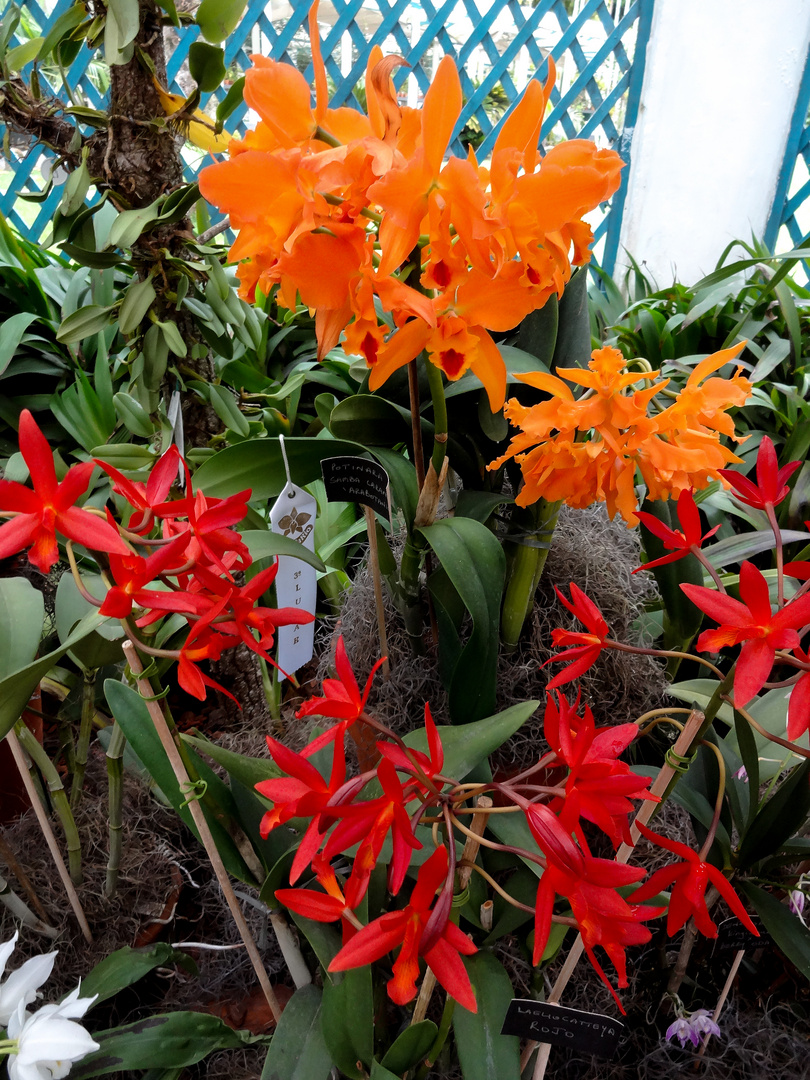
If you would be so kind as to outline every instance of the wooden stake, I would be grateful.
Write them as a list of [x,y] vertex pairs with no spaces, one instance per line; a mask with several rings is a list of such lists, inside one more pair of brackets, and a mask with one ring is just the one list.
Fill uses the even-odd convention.
[[[712,1018],[713,1022],[717,1023],[731,989],[733,982],[743,958],[746,950],[742,949],[737,951],[730,970],[716,1005]],[[698,1054],[698,1058],[702,1057],[705,1053],[709,1041],[711,1037],[711,1032],[707,1032],[704,1037],[700,1050]]]
[[87,943],[93,944],[94,939],[77,893],[59,849],[58,844],[49,820],[29,773],[25,759],[24,751],[13,728],[5,735],[28,796],[36,815],[42,832],[78,923]]
[[[281,1015],[281,1008],[270,983],[257,947],[245,919],[206,819],[199,799],[191,798],[188,803],[188,807],[231,913],[274,1019],[278,1022]],[[149,681],[142,678],[143,668],[134,645],[128,641],[122,645],[130,669],[136,677],[137,688],[144,700],[181,790],[190,788],[191,782],[159,702],[155,700],[153,690]]]
[[[582,938],[578,935],[547,999],[550,1004],[559,1003],[563,992],[575,969],[584,949]],[[693,710],[670,752],[671,758],[684,757],[692,744],[704,720],[703,712]],[[616,863],[627,863],[640,834],[637,823],[647,824],[659,803],[650,800],[645,800],[635,818],[631,829],[632,845],[624,844],[619,848],[615,859]],[[527,1066],[535,1050],[539,1047],[532,1080],[544,1080],[551,1048],[550,1044],[529,1041],[521,1058],[521,1075]],[[661,797],[678,769],[665,758],[665,762],[650,789],[650,793]]]
[[369,544],[369,564],[371,571],[374,590],[380,648],[380,655],[386,658],[382,664],[383,676],[387,681],[390,676],[390,665],[387,658],[388,648],[383,599],[382,587],[376,531],[376,519],[374,511],[368,506],[364,505],[363,507]]

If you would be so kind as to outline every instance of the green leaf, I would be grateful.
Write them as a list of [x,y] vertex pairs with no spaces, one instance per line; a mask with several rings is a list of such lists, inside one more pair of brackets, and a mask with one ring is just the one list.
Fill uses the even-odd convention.
[[[717,569],[734,563],[739,563],[761,552],[774,549],[775,539],[773,531],[769,529],[747,532],[724,539],[704,549],[708,561]],[[807,541],[807,533],[794,530],[783,530],[781,533],[783,544]]]
[[398,1076],[385,1067],[374,1058],[371,1068],[370,1080],[401,1080]]
[[244,97],[245,76],[242,76],[233,82],[224,98],[219,104],[216,111],[216,120],[218,124],[223,124],[238,107],[243,103]]
[[117,443],[94,446],[90,452],[92,457],[97,458],[112,465],[119,470],[130,470],[135,471],[151,465],[155,462],[155,456],[148,447],[139,444],[125,443]]
[[[316,956],[323,969],[325,979],[334,983],[340,982],[343,976],[339,973],[330,974],[328,970],[330,964],[342,946],[342,940],[340,932],[332,925],[308,919],[289,909],[288,913],[299,930],[306,939]],[[287,875],[290,873],[287,866]]]
[[130,248],[140,236],[159,216],[163,197],[145,207],[121,212],[112,224],[105,247],[111,247]]
[[576,270],[566,286],[559,304],[559,315],[557,335],[553,360],[553,368],[586,367],[591,355],[592,348],[591,342],[587,284],[588,280],[588,267],[584,266]]
[[237,27],[245,9],[247,0],[203,0],[197,12],[196,21],[207,41],[217,44],[229,37]]
[[209,387],[209,400],[214,410],[225,426],[245,438],[249,437],[250,429],[247,420],[240,410],[232,392],[223,386],[211,383]]
[[[256,758],[230,751],[207,739],[182,733],[181,737],[185,743],[197,748],[225,769],[231,777],[235,778],[245,787],[253,790],[257,783],[284,775],[271,759]],[[269,803],[265,802],[264,806],[269,807]]]
[[518,348],[531,355],[540,362],[543,368],[547,369],[552,362],[557,338],[559,319],[559,307],[557,295],[552,294],[542,308],[527,315],[520,325],[516,344]]
[[93,1037],[100,1045],[100,1049],[82,1060],[71,1068],[71,1080],[87,1080],[92,1077],[103,1077],[113,1073],[154,1068],[175,1068],[193,1065],[217,1049],[236,1049],[255,1041],[248,1033],[234,1031],[219,1018],[209,1014],[183,1011],[171,1013],[151,1015],[141,1020],[98,1033],[93,1032]]
[[95,630],[102,620],[100,616],[94,614],[80,624],[69,638],[56,649],[8,675],[0,681],[0,740],[4,737],[17,721],[35,689],[41,680],[56,663],[74,646]]
[[112,11],[119,29],[118,49],[122,50],[133,41],[137,35],[140,24],[140,9],[138,0],[107,0],[107,6],[108,12]]
[[380,447],[373,447],[371,453],[383,466],[388,473],[393,505],[401,509],[407,530],[411,530],[415,515],[418,501],[418,492],[415,469],[412,463],[397,451]]
[[[122,659],[121,643],[124,633],[119,621],[107,618],[102,621],[95,632],[87,636],[71,650],[71,656],[84,668],[92,669],[115,663]],[[96,610],[92,605],[81,596],[71,574],[63,574],[56,591],[54,617],[55,627],[60,641],[67,641],[77,624]],[[85,588],[99,599],[103,599],[106,593],[106,586],[100,576],[84,573],[83,577]]]
[[339,1069],[353,1080],[364,1080],[364,1072],[358,1068],[358,1061],[370,1066],[373,1056],[374,1015],[371,966],[367,965],[346,972],[339,983],[326,983],[323,992],[322,1019],[321,1029],[331,1057]]
[[[461,645],[459,637],[447,643],[451,649],[458,649],[457,658],[448,680],[449,709],[453,723],[466,723],[493,712],[495,704],[498,654],[499,650],[499,615],[505,577],[505,556],[500,542],[483,524],[468,518],[446,518],[419,530],[434,551],[439,562],[471,617],[472,627],[467,642]],[[454,631],[445,618],[445,635],[451,637]]]
[[171,946],[160,941],[147,949],[136,949],[126,946],[111,953],[82,978],[82,997],[96,997],[93,1007],[113,996],[121,990],[133,984],[157,967],[176,964],[178,956],[188,961],[184,954],[179,953]]
[[59,42],[72,33],[86,18],[87,10],[83,2],[77,2],[57,18],[46,34],[41,44],[38,55],[38,60],[45,60]]
[[[735,710],[734,718],[735,732],[741,760],[746,771],[749,802],[747,826],[751,824],[756,813],[759,799],[759,760],[757,746],[753,730],[748,722],[740,713]],[[738,822],[738,828],[742,827],[743,822]]]
[[20,312],[4,320],[0,326],[0,375],[5,371],[16,352],[28,327],[37,319],[37,314],[30,312]]
[[[537,699],[516,704],[499,713],[477,721],[457,726],[439,726],[438,729],[445,755],[444,774],[461,781],[505,742],[534,714],[540,704]],[[405,734],[404,741],[409,747],[427,752],[427,735],[423,728]],[[518,817],[522,815],[494,815],[494,817]]]
[[[186,824],[199,840],[199,835],[186,802],[188,795],[181,791],[173,769],[164,750],[145,703],[137,691],[115,680],[107,679],[104,684],[104,691],[111,711],[135,751],[163,793]],[[229,873],[243,881],[253,884],[253,878],[222,820],[226,801],[232,802],[227,787],[192,750],[187,752],[199,776],[205,780],[208,787],[207,794],[216,806],[216,813],[204,799],[201,803],[218,851]]]
[[163,322],[159,321],[157,324],[161,331],[169,349],[174,355],[182,358],[187,355],[187,345],[180,332],[175,322],[168,320]]
[[4,63],[7,69],[12,72],[19,72],[37,57],[45,38],[39,35],[11,49],[5,54]]
[[[209,496],[224,497],[236,491],[252,488],[252,501],[265,500],[278,495],[286,483],[286,476],[278,438],[264,438],[260,440],[251,440],[226,448],[203,463],[195,474],[196,485]],[[329,439],[295,437],[285,439],[285,448],[293,481],[296,485],[304,485],[321,477],[320,463],[323,458],[345,455],[360,455],[366,449],[358,443]]]
[[56,335],[56,339],[63,344],[70,345],[76,344],[106,328],[110,323],[110,314],[114,310],[113,306],[87,305],[75,311],[63,320]]
[[204,93],[212,92],[219,87],[226,75],[223,49],[197,40],[189,47],[189,68],[191,76],[198,85],[199,89]]
[[789,840],[802,826],[810,812],[810,760],[804,759],[801,765],[794,767],[787,779],[782,782],[772,796],[759,811],[743,836],[738,855],[738,864],[741,869],[745,869],[771,855],[777,854],[783,843]]
[[329,429],[335,438],[351,439],[368,447],[376,446],[391,447],[408,439],[411,429],[410,420],[406,418],[404,411],[385,399],[373,395],[357,394],[344,399],[332,410],[329,422]]
[[298,989],[286,1005],[271,1042],[261,1075],[261,1080],[329,1080],[332,1067],[332,1060],[323,1037],[321,1026],[322,991],[318,988],[310,985]]
[[86,164],[86,154],[83,154],[81,165],[72,171],[65,184],[60,205],[60,210],[64,217],[72,217],[83,207],[87,193],[91,184],[91,177]]
[[457,1005],[453,1017],[455,1040],[462,1072],[465,1080],[520,1080],[520,1061],[519,1038],[500,1034],[506,1012],[514,994],[510,979],[500,962],[489,952],[482,951],[464,960],[476,995],[478,1010],[475,1014]]
[[[778,947],[785,955],[806,977],[810,980],[810,932],[791,911],[788,907],[769,893],[748,881],[743,881],[739,885],[748,898]],[[752,947],[756,948],[756,940],[752,939]]]
[[0,578],[0,679],[4,679],[32,662],[36,655],[42,634],[44,613],[44,595],[24,578]]
[[327,567],[317,555],[289,537],[262,530],[242,532],[242,538],[246,544],[254,561],[274,556],[286,556],[299,559],[309,564],[322,573],[327,573]]
[[381,1064],[385,1069],[398,1076],[422,1062],[434,1044],[439,1029],[432,1021],[424,1020],[406,1028],[395,1040],[382,1059]]
[[117,415],[129,431],[144,438],[151,438],[156,428],[149,415],[141,404],[130,394],[120,391],[114,395],[113,401]]
[[150,277],[140,281],[135,281],[125,290],[118,317],[119,329],[123,335],[130,334],[138,328],[155,300],[157,294]]

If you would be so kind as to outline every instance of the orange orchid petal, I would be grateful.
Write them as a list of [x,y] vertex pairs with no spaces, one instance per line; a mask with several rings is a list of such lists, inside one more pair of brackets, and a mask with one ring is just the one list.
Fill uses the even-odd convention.
[[496,413],[503,407],[506,389],[506,369],[504,360],[494,341],[483,326],[470,326],[470,332],[478,337],[479,347],[477,355],[470,365],[471,370],[484,386],[487,393],[491,412]]
[[351,306],[348,299],[341,308],[334,309],[326,308],[318,308],[316,314],[316,335],[318,343],[317,360],[322,361],[326,356],[338,343],[341,334],[352,315]]
[[380,60],[371,71],[371,85],[379,112],[383,119],[384,128],[382,138],[386,144],[395,144],[401,126],[402,114],[397,99],[391,76],[394,69],[401,66],[409,66],[401,56],[395,55],[390,55]]
[[424,349],[432,330],[421,319],[413,319],[395,332],[380,348],[377,361],[370,373],[369,384],[370,390],[375,391],[384,383],[393,372],[408,363]]
[[535,388],[549,393],[568,402],[574,402],[574,397],[572,392],[562,380],[546,372],[538,371],[526,374],[515,374],[517,379]]
[[385,120],[383,111],[377,95],[372,76],[373,71],[383,58],[383,53],[380,45],[374,45],[369,54],[366,69],[365,81],[367,114],[372,128],[373,134],[382,139],[385,133]]
[[700,382],[709,375],[718,370],[738,355],[748,342],[743,341],[727,349],[721,350],[709,356],[695,366],[687,381],[687,386],[694,386]]
[[462,107],[461,85],[457,69],[452,57],[445,55],[440,62],[431,84],[425,96],[422,111],[422,135],[425,154],[428,164],[434,175],[438,175],[447,148]]
[[259,55],[254,55],[250,57],[254,65],[246,74],[244,98],[249,107],[255,110],[277,138],[281,146],[291,148],[310,138],[316,126],[315,118],[312,112],[310,88],[301,72],[290,64],[275,62]]
[[308,15],[308,25],[312,56],[315,87],[316,91],[316,105],[314,117],[315,125],[320,125],[326,114],[328,103],[328,92],[326,71],[322,56],[317,17],[318,12],[319,0],[313,0]]

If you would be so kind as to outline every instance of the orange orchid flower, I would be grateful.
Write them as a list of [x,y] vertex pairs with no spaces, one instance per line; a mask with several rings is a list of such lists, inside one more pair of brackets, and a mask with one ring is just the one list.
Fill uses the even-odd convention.
[[[596,501],[605,501],[611,519],[618,511],[630,527],[637,523],[636,470],[640,472],[650,499],[677,498],[683,490],[699,490],[718,477],[727,462],[741,460],[719,440],[721,434],[734,437],[733,422],[725,410],[743,403],[751,393],[751,384],[737,372],[731,379],[705,378],[733,359],[745,343],[720,351],[698,364],[672,405],[658,413],[647,412],[652,399],[669,383],[656,372],[626,372],[626,362],[619,351],[610,347],[595,351],[587,369],[558,369],[558,376],[542,372],[517,377],[552,397],[529,408],[512,399],[505,405],[505,416],[521,431],[514,436],[506,453],[488,466],[493,470],[512,458],[520,464],[524,482],[515,502],[524,507],[542,498],[582,509]],[[576,399],[568,383],[583,387],[587,393]],[[651,385],[638,389],[636,384],[647,381]]]

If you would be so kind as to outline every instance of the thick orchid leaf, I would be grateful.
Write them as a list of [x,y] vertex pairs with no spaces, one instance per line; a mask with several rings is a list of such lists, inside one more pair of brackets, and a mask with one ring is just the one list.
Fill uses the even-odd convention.
[[419,530],[434,551],[443,570],[471,617],[472,628],[466,642],[462,643],[459,635],[451,625],[449,617],[444,619],[445,636],[451,640],[440,643],[442,648],[450,648],[457,658],[446,678],[451,719],[455,723],[468,723],[491,713],[495,707],[500,609],[506,570],[503,548],[494,534],[482,524],[469,518],[446,518]]
[[372,977],[371,966],[367,966],[346,971],[340,983],[326,982],[323,991],[323,1002],[321,1014],[321,1030],[330,1055],[340,1071],[355,1080],[364,1080],[365,1073],[358,1068],[358,1062],[370,1065],[373,1058],[374,1015]]
[[[408,440],[411,434],[410,415],[408,411],[383,398],[373,395],[358,394],[343,399],[332,409],[329,421],[329,429],[336,439],[351,439],[368,447],[375,446],[390,447]],[[425,434],[428,426],[423,421],[422,427]]]
[[298,989],[285,1007],[282,1016],[274,1033],[261,1076],[261,1080],[329,1080],[333,1064],[323,1036],[321,1023],[322,991],[312,984]]
[[796,766],[759,811],[743,836],[738,855],[738,864],[741,869],[746,869],[764,858],[777,854],[784,843],[792,838],[805,822],[810,811],[810,760],[805,759],[801,765]]
[[520,1046],[518,1037],[501,1035],[501,1030],[508,1007],[514,995],[511,982],[502,964],[489,952],[481,951],[464,961],[475,992],[478,1012],[472,1013],[457,1004],[453,1017],[453,1023],[456,1046],[464,1080],[520,1080]]
[[160,1067],[167,1068],[193,1065],[215,1050],[234,1049],[260,1041],[248,1033],[234,1031],[219,1018],[209,1014],[185,1011],[152,1015],[138,1021],[98,1033],[94,1031],[93,1036],[101,1048],[71,1068],[71,1079],[86,1080],[93,1077],[105,1077],[114,1073]]
[[179,961],[196,973],[196,967],[191,958],[164,942],[158,942],[146,949],[136,949],[126,946],[117,950],[106,957],[82,978],[81,991],[83,997],[96,997],[93,1008],[139,980],[157,967],[173,965]]
[[34,690],[55,664],[76,645],[96,630],[103,619],[96,612],[81,621],[70,636],[56,649],[21,668],[14,671],[0,681],[0,739],[4,738],[19,718]]
[[417,1065],[425,1058],[435,1041],[439,1029],[432,1021],[424,1020],[406,1028],[395,1040],[382,1059],[381,1064],[383,1068],[398,1076]]
[[[458,726],[439,726],[438,731],[445,754],[442,774],[461,781],[492,753],[506,742],[534,713],[541,704],[537,699],[514,705],[499,713],[471,723]],[[404,741],[410,748],[427,752],[427,737],[425,729],[421,728],[404,735]],[[520,815],[495,815],[499,817],[520,817]]]
[[[249,440],[226,448],[204,462],[195,473],[195,487],[204,491],[207,496],[226,497],[240,490],[251,489],[253,502],[278,496],[287,481],[279,438],[265,438],[257,440]],[[284,444],[293,482],[301,486],[321,477],[321,460],[328,457],[362,455],[366,448],[359,443],[327,438],[309,438],[298,437],[285,439]]]
[[[775,540],[773,531],[769,529],[748,532],[720,541],[705,548],[705,554],[709,561],[716,569],[732,564],[737,564],[757,554],[774,548]],[[784,530],[781,534],[783,543],[806,542],[808,538],[808,533],[792,530]]]
[[778,947],[785,955],[806,977],[810,980],[810,931],[790,910],[788,906],[751,882],[742,881],[739,888],[747,896],[764,925]]
[[33,661],[39,646],[42,633],[44,610],[44,596],[25,578],[0,578],[0,678],[4,678]]

